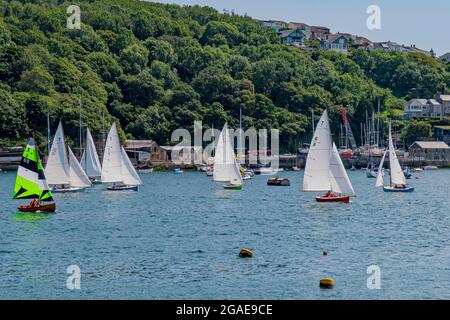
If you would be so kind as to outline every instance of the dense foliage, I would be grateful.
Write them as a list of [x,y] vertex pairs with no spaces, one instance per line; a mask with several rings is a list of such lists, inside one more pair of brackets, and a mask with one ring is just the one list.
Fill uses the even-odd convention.
[[106,114],[107,122],[116,120],[127,136],[139,139],[153,139],[162,144],[169,143],[172,130],[180,127],[192,129],[194,120],[202,120],[204,125],[220,128],[226,120],[234,127],[238,124],[239,108],[243,110],[245,128],[280,128],[283,149],[293,151],[297,143],[310,139],[310,113],[315,110],[317,116],[325,106],[330,108],[336,129],[340,120],[337,111],[339,106],[346,106],[357,135],[366,112],[370,114],[376,109],[377,97],[381,97],[385,115],[396,115],[406,99],[417,95],[425,97],[450,89],[450,78],[448,68],[435,60],[420,54],[391,53],[375,51],[354,50],[348,55],[317,50],[307,51],[280,45],[276,33],[248,17],[220,14],[209,7],[183,7],[128,0],[77,1],[81,8],[82,30],[66,29],[67,7],[73,3],[62,0],[30,0],[12,1],[0,0],[0,139],[20,142],[32,133],[43,143],[46,132],[46,116],[50,114],[52,127],[62,118],[68,136],[76,140],[78,127],[79,99],[82,103],[83,120],[93,131],[96,137],[100,137],[102,113]]

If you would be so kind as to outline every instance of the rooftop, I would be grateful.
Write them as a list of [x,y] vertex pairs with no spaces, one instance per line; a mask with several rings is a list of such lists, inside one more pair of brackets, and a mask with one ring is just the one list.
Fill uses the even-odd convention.
[[151,140],[127,140],[126,143],[126,149],[136,149],[152,147],[157,147],[158,145],[155,141]]
[[415,144],[419,146],[420,148],[425,149],[450,149],[450,148],[445,142],[439,141],[418,141],[413,144],[413,145]]
[[447,101],[446,102],[450,101],[450,95],[446,95],[442,94],[437,96],[439,97],[439,99],[443,101]]

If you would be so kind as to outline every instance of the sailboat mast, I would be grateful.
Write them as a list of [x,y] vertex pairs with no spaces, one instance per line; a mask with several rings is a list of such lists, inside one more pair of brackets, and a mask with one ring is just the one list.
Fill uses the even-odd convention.
[[103,110],[102,115],[102,158],[104,153],[105,147],[105,115]]
[[380,97],[378,97],[377,115],[377,147],[380,147]]
[[314,110],[312,110],[312,117],[311,121],[312,119],[312,123],[313,135],[315,131],[314,113]]
[[47,152],[48,156],[50,154],[51,144],[51,139],[50,135],[51,137],[50,130],[50,116],[48,112],[47,115],[47,149],[48,147]]
[[81,99],[79,99],[79,156],[81,160],[82,154],[82,111],[82,106]]

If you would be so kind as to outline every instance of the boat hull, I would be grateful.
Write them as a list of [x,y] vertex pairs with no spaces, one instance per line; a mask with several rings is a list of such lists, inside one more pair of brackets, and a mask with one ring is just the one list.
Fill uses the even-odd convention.
[[82,192],[86,190],[83,188],[74,187],[66,188],[61,188],[53,187],[52,189],[51,187],[51,192],[56,193],[67,193]]
[[349,203],[350,201],[350,196],[338,196],[330,197],[322,196],[318,196],[317,198],[316,196],[316,201],[322,203],[330,202],[331,203],[336,203],[340,202],[345,203]]
[[404,192],[402,193],[409,192],[414,192],[415,190],[416,189],[412,187],[402,188],[387,187],[383,187],[383,190],[386,192]]
[[138,186],[134,186],[120,185],[117,185],[113,186],[107,187],[107,190],[112,191],[138,191]]
[[227,190],[242,190],[242,185],[236,185],[226,184],[228,185],[224,185],[224,189]]
[[275,179],[270,179],[267,181],[267,185],[270,186],[290,186],[290,181],[287,179],[281,179],[273,178]]
[[20,212],[36,213],[39,212],[50,212],[48,213],[54,212],[56,211],[56,207],[55,203],[50,203],[52,204],[47,204],[41,205],[37,207],[31,207],[27,205],[17,207]]

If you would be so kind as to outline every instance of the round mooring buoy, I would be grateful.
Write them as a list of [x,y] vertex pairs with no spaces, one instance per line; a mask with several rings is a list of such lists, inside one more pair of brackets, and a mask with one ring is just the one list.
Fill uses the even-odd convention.
[[323,288],[333,288],[334,286],[334,279],[330,278],[324,278],[320,280],[320,287]]
[[244,258],[249,258],[253,257],[253,253],[250,249],[244,248],[243,248],[240,250],[239,257]]

